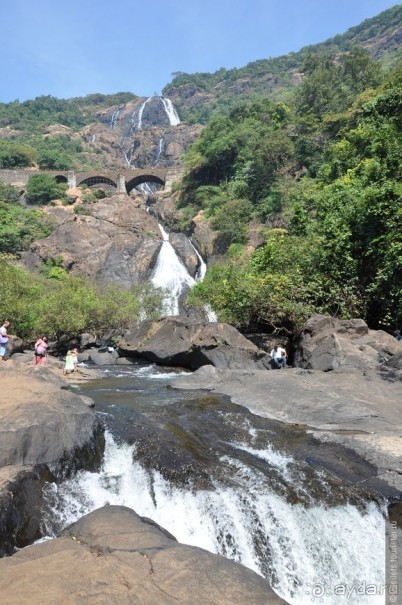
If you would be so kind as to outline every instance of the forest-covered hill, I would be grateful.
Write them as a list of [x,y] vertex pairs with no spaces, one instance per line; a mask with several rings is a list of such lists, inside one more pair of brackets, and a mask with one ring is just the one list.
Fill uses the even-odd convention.
[[[174,211],[177,230],[194,233],[194,219],[214,233],[214,265],[209,268],[205,280],[192,292],[192,304],[211,304],[220,319],[246,330],[278,331],[296,334],[308,316],[319,311],[344,318],[362,316],[372,328],[402,329],[402,191],[401,187],[402,111],[402,74],[397,45],[400,28],[401,5],[348,32],[347,48],[330,41],[323,50],[337,52],[303,52],[302,79],[293,90],[290,86],[285,100],[271,99],[268,88],[242,99],[234,90],[220,97],[216,93],[220,85],[215,83],[208,92],[216,105],[203,104],[209,122],[185,155],[186,174],[173,193],[178,210]],[[35,303],[38,290],[53,297],[57,282],[60,302],[68,289],[79,292],[80,301],[89,298],[98,306],[96,291],[74,281],[58,265],[58,259],[49,258],[40,282],[30,275],[25,275],[1,253],[18,254],[36,238],[45,237],[52,229],[39,210],[27,210],[19,205],[17,191],[0,184],[0,276],[3,296],[0,302],[0,315],[15,306],[14,318],[23,333],[35,332],[39,324],[45,332],[51,329],[40,322],[45,312]],[[32,143],[38,144],[43,155],[58,160],[60,151],[68,151],[61,135],[39,134],[45,123],[48,131],[53,119],[67,121],[66,110],[74,108],[69,119],[69,141],[79,144],[80,120],[90,120],[99,111],[104,114],[109,102],[125,103],[127,92],[111,98],[96,95],[72,103],[45,97],[23,104],[9,104],[22,121],[8,124],[6,106],[1,107],[4,139],[0,141],[0,161],[33,162],[32,153],[39,153]],[[49,203],[53,194],[43,199],[36,191],[35,204]],[[24,122],[28,120],[35,133],[29,141]],[[371,52],[350,40],[365,41]],[[77,148],[73,161],[79,161],[80,152]],[[177,91],[193,84],[180,84]],[[134,299],[123,308],[137,304]],[[36,111],[44,101],[43,112]],[[386,57],[386,64],[375,56]],[[263,72],[264,62],[257,62]]]
[[396,66],[402,57],[401,43],[402,39],[402,4],[399,4],[362,23],[343,34],[338,35],[319,44],[304,47],[300,51],[277,57],[255,61],[237,69],[221,69],[214,73],[201,73],[189,74],[181,72],[176,73],[172,82],[164,88],[163,94],[172,99],[182,119],[192,122],[207,123],[212,116],[227,111],[241,101],[254,101],[264,97],[279,100],[286,100],[295,88],[301,84],[306,59],[311,54],[330,54],[338,58],[357,46],[365,47],[374,59],[380,59],[386,67]]

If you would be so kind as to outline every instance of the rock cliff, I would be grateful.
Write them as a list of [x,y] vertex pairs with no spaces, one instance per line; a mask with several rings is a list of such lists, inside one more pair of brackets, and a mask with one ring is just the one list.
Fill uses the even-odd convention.
[[[144,200],[141,196],[135,199],[121,194],[85,205],[85,215],[73,213],[72,207],[62,207],[50,208],[48,212],[55,220],[56,228],[48,238],[35,242],[22,258],[24,264],[31,270],[40,268],[47,259],[62,258],[61,266],[70,272],[79,274],[104,282],[115,282],[125,287],[148,280],[155,265],[162,244],[162,240],[157,219],[146,211]],[[183,241],[183,237],[178,235],[172,238],[172,245],[177,247],[178,255],[194,277],[199,264],[196,254],[188,242]]]

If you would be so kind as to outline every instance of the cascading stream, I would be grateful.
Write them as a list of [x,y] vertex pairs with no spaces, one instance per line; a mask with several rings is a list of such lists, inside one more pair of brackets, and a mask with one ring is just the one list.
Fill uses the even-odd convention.
[[[208,405],[213,412],[217,406],[213,403],[183,402],[184,392],[176,393],[166,389],[173,375],[148,366],[135,369],[119,369],[120,376],[88,387],[85,392],[95,397],[97,408],[110,428],[106,435],[106,449],[103,467],[99,473],[80,472],[77,477],[59,486],[48,484],[44,520],[45,532],[51,535],[83,515],[106,504],[117,504],[132,507],[139,515],[151,518],[169,531],[181,542],[198,546],[240,562],[268,579],[275,590],[293,605],[306,605],[315,600],[330,605],[383,605],[384,597],[355,593],[363,583],[379,586],[384,583],[384,511],[374,502],[359,506],[337,500],[339,494],[334,492],[334,505],[327,505],[332,488],[327,476],[321,472],[309,476],[305,467],[267,441],[271,431],[252,424],[252,417],[243,418],[238,408],[227,405],[216,411],[214,416],[208,415]],[[204,432],[200,443],[206,440],[204,451],[197,441],[190,442],[191,430],[186,434],[183,453],[192,451],[196,459],[204,459],[212,444],[219,446],[213,466],[208,466],[208,487],[187,479],[182,483],[168,481],[159,470],[149,466],[144,458],[142,435],[149,421],[157,420],[157,431],[161,423],[170,431],[187,408],[194,415],[183,421],[182,427],[191,427],[191,417],[197,433]],[[334,586],[356,587],[353,598],[334,594]],[[318,488],[324,494],[322,503],[313,494]],[[235,440],[226,441],[239,427],[241,432]],[[134,445],[123,442],[127,430]],[[139,425],[139,432],[130,433],[134,425]],[[228,433],[220,432],[226,424]],[[163,463],[165,453],[157,464]],[[131,372],[132,382],[127,379]]]

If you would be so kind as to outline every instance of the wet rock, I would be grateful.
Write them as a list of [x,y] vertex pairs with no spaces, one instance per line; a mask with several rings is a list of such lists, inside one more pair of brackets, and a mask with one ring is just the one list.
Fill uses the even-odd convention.
[[265,580],[254,572],[237,563],[195,547],[179,544],[173,536],[151,521],[140,517],[132,510],[124,507],[108,506],[87,515],[64,531],[58,538],[29,548],[0,561],[0,588],[3,602],[8,605],[20,605],[28,602],[32,605],[52,605],[56,603],[73,602],[78,605],[88,603],[129,605],[140,602],[144,605],[207,605],[230,605],[244,603],[251,605],[286,605],[285,601],[276,595]]
[[177,233],[170,233],[169,239],[177,255],[187,269],[191,276],[195,278],[200,262],[195,251],[187,237],[183,234]]
[[100,464],[104,449],[103,427],[82,397],[66,390],[66,384],[49,368],[26,366],[22,363],[16,364],[11,360],[0,365],[0,380],[2,387],[0,406],[0,529],[5,547],[5,554],[39,536],[39,511],[42,485],[51,471],[53,479],[59,480],[72,475],[79,469],[96,470]]
[[118,345],[119,351],[125,355],[143,358],[164,365],[185,367],[193,370],[208,364],[221,368],[245,369],[250,368],[269,368],[270,357],[265,352],[261,351],[230,325],[222,323],[199,322],[190,318],[180,317],[167,317],[155,322],[147,321],[128,331],[124,334]]
[[[172,388],[198,389],[228,395],[234,403],[247,407],[251,412],[266,418],[273,418],[292,425],[303,425],[321,442],[342,444],[376,467],[376,478],[402,492],[402,452],[400,435],[402,431],[401,384],[399,377],[387,372],[348,370],[336,370],[329,372],[309,370],[289,369],[276,372],[223,370],[208,366],[204,366],[191,375],[180,377],[173,381]],[[383,486],[378,490],[388,495],[387,489]]]
[[45,465],[39,465],[23,470],[16,469],[15,477],[11,475],[10,480],[3,481],[0,473],[0,557],[14,553],[16,548],[21,548],[30,544],[41,537],[41,511],[43,500],[43,488],[46,482],[55,480],[54,476]]

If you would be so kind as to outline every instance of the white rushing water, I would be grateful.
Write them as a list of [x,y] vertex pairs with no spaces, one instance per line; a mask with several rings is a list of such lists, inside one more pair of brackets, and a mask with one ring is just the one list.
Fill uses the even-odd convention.
[[[216,491],[200,491],[172,486],[156,471],[148,472],[133,458],[135,446],[117,445],[107,432],[105,459],[100,473],[80,472],[76,478],[57,486],[50,483],[47,496],[52,505],[49,515],[58,530],[89,512],[107,504],[124,505],[134,509],[139,515],[151,518],[174,535],[180,542],[201,547],[239,562],[267,578],[278,593],[293,605],[306,605],[315,602],[331,605],[384,605],[384,596],[358,594],[362,586],[384,584],[385,520],[377,506],[370,503],[365,513],[350,505],[330,507],[316,504],[308,507],[287,502],[284,498],[261,488],[262,478],[257,471],[234,459],[224,459],[221,463],[234,465],[243,486],[234,488],[216,484]],[[258,454],[274,467],[285,471],[291,459],[268,448]],[[271,552],[268,558],[257,549],[254,538],[257,534],[266,537],[265,550]]]
[[[152,283],[156,286],[164,289],[166,293],[164,307],[164,314],[169,316],[178,315],[180,311],[179,306],[180,298],[187,288],[191,288],[197,282],[204,278],[206,271],[206,265],[201,256],[189,239],[191,246],[195,252],[200,263],[195,279],[191,276],[187,268],[179,258],[169,240],[169,236],[161,224],[158,225],[162,235],[163,241],[153,272],[151,279]],[[209,322],[217,322],[217,316],[208,305],[204,310]]]
[[170,125],[175,126],[179,124],[180,120],[171,100],[167,98],[163,97],[159,97],[165,109],[167,116],[168,116]]
[[114,129],[116,125],[118,118],[120,112],[124,105],[121,105],[121,106],[114,110],[112,114],[110,119],[109,126],[112,129]]
[[163,239],[163,241],[151,279],[152,283],[156,286],[164,289],[166,292],[164,313],[167,315],[179,315],[179,299],[186,286],[191,287],[195,284],[195,280],[189,273],[187,269],[177,255],[173,247],[169,241],[169,236],[162,226],[159,224]]

